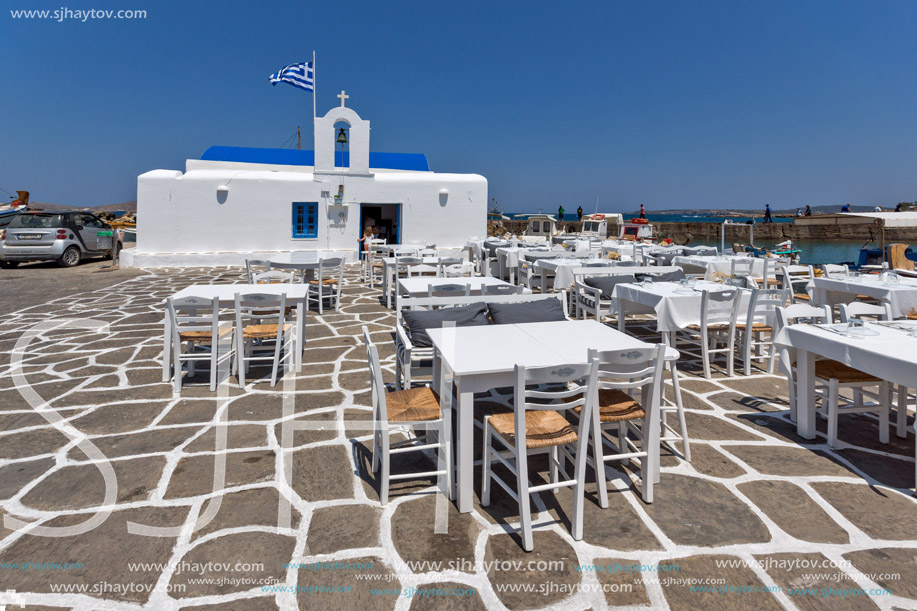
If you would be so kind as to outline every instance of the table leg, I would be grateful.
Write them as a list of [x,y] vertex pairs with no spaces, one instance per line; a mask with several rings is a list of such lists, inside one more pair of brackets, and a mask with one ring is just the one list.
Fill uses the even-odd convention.
[[618,299],[617,302],[618,331],[625,332],[625,305],[626,301],[623,299]]
[[810,352],[797,349],[797,372],[796,389],[797,397],[796,401],[797,409],[797,434],[806,439],[812,439],[816,438],[815,416],[814,378],[815,372],[813,357]]
[[471,512],[473,507],[473,465],[474,461],[473,448],[474,425],[473,418],[473,408],[474,392],[462,392],[460,377],[455,378],[457,399],[456,412],[457,421],[456,434],[456,475],[458,511],[462,513]]
[[304,299],[297,302],[296,310],[295,333],[294,356],[294,366],[297,373],[301,371],[302,365],[302,356],[305,345],[305,314]]
[[171,378],[171,355],[172,351],[171,342],[171,326],[168,313],[164,318],[163,356],[162,382],[168,382]]
[[383,290],[386,296],[387,306],[390,310],[391,306],[392,308],[391,293],[390,274],[391,270],[389,264],[384,264],[383,273]]

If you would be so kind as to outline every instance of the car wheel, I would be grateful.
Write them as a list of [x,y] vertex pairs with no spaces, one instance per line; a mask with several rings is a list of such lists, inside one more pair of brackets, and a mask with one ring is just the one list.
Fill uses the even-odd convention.
[[11,269],[15,268],[19,265],[19,261],[0,261],[0,268],[7,269]]
[[79,264],[81,257],[80,249],[76,246],[71,246],[66,249],[61,257],[58,261],[58,265],[62,267],[73,267]]

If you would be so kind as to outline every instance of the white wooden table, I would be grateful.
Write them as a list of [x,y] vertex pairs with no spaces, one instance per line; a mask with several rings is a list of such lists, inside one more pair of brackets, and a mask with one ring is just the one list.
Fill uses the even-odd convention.
[[756,277],[762,277],[764,272],[764,263],[765,259],[760,258],[724,255],[718,255],[714,256],[706,255],[681,255],[673,258],[672,264],[677,265],[681,263],[704,267],[705,269],[705,280],[710,281],[716,279],[716,275],[719,274],[726,276],[730,276],[732,272],[732,260],[752,261],[752,275]]
[[[657,330],[661,333],[670,334],[689,326],[700,324],[700,306],[703,292],[732,290],[736,287],[710,282],[702,281],[696,283],[693,289],[686,289],[677,282],[661,282],[644,285],[637,283],[618,284],[614,287],[613,298],[617,301],[618,323],[618,330],[623,332],[625,328],[625,312],[655,314]],[[739,296],[740,302],[740,311],[746,310],[751,293],[743,289]]]
[[[567,258],[565,259],[539,259],[534,263],[534,267],[554,274],[553,286],[554,290],[569,289],[574,285],[574,275],[586,274],[590,271],[605,269],[616,266],[616,261],[605,259],[575,258]],[[547,274],[541,272],[541,291],[546,293],[547,285]]]
[[398,280],[398,294],[414,297],[427,297],[429,287],[435,287],[454,284],[470,285],[472,294],[481,294],[483,286],[516,286],[505,281],[492,277],[467,277],[447,278],[443,277],[417,276],[418,277],[402,278]]
[[[514,386],[514,366],[518,364],[534,367],[586,362],[588,349],[610,350],[646,347],[652,345],[593,321],[561,321],[557,322],[506,325],[491,325],[427,330],[435,350],[433,381],[439,386],[441,367],[446,366],[452,375],[457,397],[456,412],[456,487],[458,511],[465,513],[472,511],[473,491],[473,478],[474,394],[494,388]],[[649,443],[658,443],[660,422],[650,422]],[[678,352],[669,347],[666,352],[666,361],[677,361]]]
[[[301,370],[302,362],[302,353],[305,343],[305,302],[308,286],[303,284],[222,284],[218,285],[191,285],[173,294],[171,299],[179,299],[187,297],[199,297],[209,299],[218,298],[220,308],[235,308],[235,293],[257,293],[275,295],[285,294],[288,305],[295,305],[294,336],[294,365],[297,372]],[[172,336],[171,323],[167,314],[164,318],[164,337],[162,382],[171,380],[171,355],[172,351],[171,340]]]
[[311,277],[311,271],[317,269],[323,260],[333,258],[345,258],[345,253],[333,253],[325,251],[293,251],[274,255],[268,259],[271,265],[272,269],[290,269],[300,271],[304,278],[307,274]]
[[795,351],[797,367],[797,399],[797,434],[806,439],[814,439],[816,435],[815,416],[814,369],[815,356],[829,358],[892,383],[912,387],[917,379],[917,338],[909,336],[905,331],[867,323],[868,328],[878,330],[880,335],[862,338],[851,338],[829,330],[820,325],[797,324],[783,328],[775,339],[775,344]]
[[896,318],[904,317],[912,310],[917,308],[917,279],[900,277],[897,284],[884,283],[878,275],[866,275],[857,277],[852,276],[844,278],[815,278],[812,283],[812,298],[816,303],[834,306],[840,303],[847,303],[856,300],[857,295],[865,295],[890,304],[892,311],[892,315]]
[[[396,276],[396,264],[399,258],[393,257],[385,257],[382,259],[383,267],[383,276],[382,289],[384,294],[386,295],[387,307],[392,308],[392,290],[395,285],[394,281]],[[433,271],[438,273],[440,257],[424,257],[422,260],[422,265],[414,268],[415,271],[428,273]]]

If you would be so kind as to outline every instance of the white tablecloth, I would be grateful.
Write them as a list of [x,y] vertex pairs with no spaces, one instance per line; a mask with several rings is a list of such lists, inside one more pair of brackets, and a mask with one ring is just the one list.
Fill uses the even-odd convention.
[[[535,267],[545,271],[554,273],[553,288],[556,290],[567,289],[573,286],[574,280],[574,274],[582,273],[598,269],[606,269],[609,267],[613,267],[615,262],[604,259],[571,259],[541,259],[536,261],[534,265]],[[597,263],[601,265],[587,266],[588,263]]]
[[882,281],[879,276],[861,276],[836,279],[828,278],[815,278],[812,284],[812,296],[816,303],[834,305],[841,303],[848,303],[855,300],[857,295],[866,295],[890,304],[893,316],[897,318],[906,316],[911,310],[917,309],[917,279],[899,278],[899,284],[889,284]]
[[812,371],[814,355],[835,360],[889,382],[913,387],[917,378],[917,338],[911,337],[904,331],[868,323],[866,327],[878,331],[879,335],[868,337],[849,337],[829,330],[819,325],[798,324],[783,328],[776,336],[775,343],[778,347],[785,347],[791,351],[791,358],[795,357],[797,362],[797,433],[807,439],[816,438]]
[[[735,287],[709,282],[697,282],[693,291],[681,293],[683,286],[675,282],[662,282],[644,286],[632,283],[616,285],[612,296],[615,300],[628,302],[623,307],[626,314],[641,313],[654,313],[657,317],[657,332],[673,332],[694,325],[700,324],[700,306],[703,291],[716,291],[729,290]],[[740,308],[747,308],[751,292],[743,290],[739,297],[740,301]],[[618,305],[619,313],[622,306]]]
[[758,277],[762,276],[764,272],[764,259],[759,258],[728,256],[702,256],[695,255],[691,256],[677,256],[672,260],[674,265],[681,263],[702,266],[706,269],[705,276],[705,280],[714,280],[717,274],[721,274],[725,276],[730,276],[732,271],[732,261],[738,259],[752,261],[752,274]]

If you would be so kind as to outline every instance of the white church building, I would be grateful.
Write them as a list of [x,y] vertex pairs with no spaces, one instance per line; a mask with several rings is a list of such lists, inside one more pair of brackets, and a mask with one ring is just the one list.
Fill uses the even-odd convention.
[[342,104],[314,122],[314,151],[214,146],[207,150],[200,160],[187,159],[185,171],[154,170],[138,176],[137,205],[137,245],[122,253],[122,264],[143,267],[243,264],[246,258],[259,258],[280,252],[304,250],[338,251],[352,260],[356,257],[364,227],[373,225],[376,235],[394,243],[434,245],[440,249],[461,249],[468,237],[486,234],[487,180],[480,175],[437,173],[430,170],[423,154],[370,153],[370,123],[344,104],[348,96],[341,92]]

